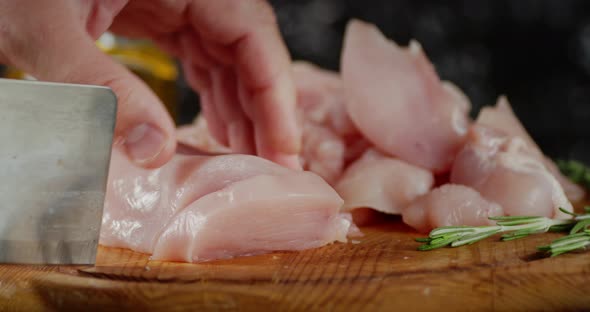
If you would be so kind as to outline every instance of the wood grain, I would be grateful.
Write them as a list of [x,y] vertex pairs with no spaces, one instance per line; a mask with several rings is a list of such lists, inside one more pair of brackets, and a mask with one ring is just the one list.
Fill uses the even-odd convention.
[[442,309],[452,311],[476,310],[481,311],[590,310],[590,253],[569,254],[554,258],[539,257],[535,248],[561,236],[557,234],[547,234],[506,242],[490,239],[471,246],[422,252],[415,250],[418,245],[413,239],[420,236],[397,221],[362,229],[366,234],[355,243],[337,244],[301,252],[289,252],[196,264],[150,261],[148,256],[126,250],[100,247],[96,267],[65,267],[0,266],[0,310],[58,310],[88,310],[90,304],[93,310],[127,309],[149,311],[219,310],[228,311],[388,311],[395,310],[438,311]]

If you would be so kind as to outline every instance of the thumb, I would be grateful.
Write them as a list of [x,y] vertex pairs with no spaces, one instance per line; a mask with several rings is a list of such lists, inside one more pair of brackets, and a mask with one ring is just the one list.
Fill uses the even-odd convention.
[[119,148],[124,149],[131,160],[142,167],[151,168],[160,167],[170,159],[175,152],[176,144],[174,123],[164,106],[158,98],[147,85],[123,66],[98,49],[89,36],[82,36],[63,42],[64,45],[51,45],[59,47],[67,46],[66,50],[61,48],[44,47],[43,54],[35,57],[35,66],[31,66],[33,76],[41,80],[107,86],[113,90],[118,100],[118,108],[116,122],[114,143]]

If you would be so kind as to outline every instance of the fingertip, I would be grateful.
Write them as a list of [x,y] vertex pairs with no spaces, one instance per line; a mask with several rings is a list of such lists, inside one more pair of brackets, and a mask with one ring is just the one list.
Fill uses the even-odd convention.
[[207,90],[200,93],[201,103],[201,110],[207,122],[207,126],[212,136],[220,143],[225,146],[229,146],[229,142],[226,125],[217,110],[216,104],[213,98],[214,96],[212,91]]
[[302,130],[297,120],[296,105],[296,97],[295,88],[291,78],[290,72],[286,72],[277,77],[276,81],[269,87],[248,92],[248,90],[245,91],[246,102],[244,109],[251,112],[247,115],[251,115],[257,130],[257,140],[261,139],[265,141],[265,145],[277,151],[287,154],[298,154],[301,149],[301,144]]
[[128,130],[123,139],[123,145],[127,155],[133,163],[145,168],[159,168],[170,160],[174,154],[176,149],[176,142],[174,134],[170,135],[169,131],[164,131],[157,127],[147,123],[143,123]]
[[294,170],[301,171],[303,170],[298,154],[291,154],[274,151],[262,150],[261,152],[260,149],[258,153],[260,157],[261,157],[269,160],[283,166]]
[[139,165],[147,169],[155,169],[161,167],[171,160],[174,155],[176,151],[176,146],[177,144],[175,140],[171,139],[167,141],[167,142],[163,149],[151,159],[140,162],[135,162]]
[[253,131],[251,125],[244,120],[229,124],[228,129],[229,146],[233,152],[241,154],[255,154],[255,145],[253,141]]
[[297,154],[276,153],[273,158],[272,160],[275,162],[284,166],[291,169],[301,171],[303,170],[301,163]]
[[[279,146],[279,150],[284,153],[289,154],[298,154],[301,152],[302,146],[302,138],[301,129],[297,126],[299,125],[293,125],[291,131],[291,136],[287,136],[287,137],[282,139],[289,143],[287,144],[280,144]],[[285,146],[282,148],[280,147]]]
[[302,170],[302,166],[299,157],[298,153],[285,153],[268,144],[271,143],[267,140],[263,140],[263,133],[257,129],[255,133],[255,142],[257,154],[260,157],[264,158],[291,169],[298,170]]

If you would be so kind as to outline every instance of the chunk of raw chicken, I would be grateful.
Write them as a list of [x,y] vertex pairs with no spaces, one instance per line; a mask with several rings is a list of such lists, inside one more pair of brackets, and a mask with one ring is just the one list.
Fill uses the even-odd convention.
[[303,114],[306,120],[323,126],[330,129],[337,135],[343,138],[354,137],[359,133],[347,113],[345,105],[345,99],[342,80],[337,73],[322,69],[310,63],[298,61],[293,63],[292,68],[293,76],[296,87],[297,99],[297,107]]
[[154,259],[192,262],[263,253],[279,250],[298,250],[322,246],[335,241],[346,241],[346,236],[352,225],[350,217],[339,213],[342,200],[334,190],[314,173],[293,171],[257,157],[244,155],[204,156],[176,156],[162,168],[153,170],[139,168],[130,163],[116,148],[112,155],[100,243],[107,246],[121,247],[152,254]]
[[306,62],[295,62],[292,67],[293,75],[296,86],[297,96],[297,107],[300,118],[300,123],[303,129],[301,161],[304,169],[309,170],[318,174],[331,184],[335,183],[342,173],[344,166],[351,161],[359,157],[369,145],[356,128],[350,119],[346,110],[342,81],[338,74],[318,67]]
[[302,148],[302,153],[299,157],[303,168],[319,175],[331,184],[335,183],[342,173],[344,165],[346,148],[345,144],[342,138],[337,135],[328,128],[309,122],[305,122],[303,126],[302,139],[303,143]]
[[509,137],[494,129],[483,126],[473,126],[469,134],[467,143],[457,157],[452,169],[450,182],[465,185],[475,188],[485,198],[500,204],[507,215],[529,215],[551,217],[568,217],[557,209],[561,207],[572,211],[572,206],[566,197],[562,188],[555,178],[535,155],[534,149],[524,140],[519,137]]
[[500,96],[495,107],[484,107],[480,112],[476,122],[477,124],[486,126],[503,132],[509,136],[519,137],[525,141],[532,149],[533,155],[543,162],[545,166],[549,171],[559,182],[563,188],[569,200],[575,202],[582,200],[585,196],[585,192],[583,188],[569,180],[567,177],[563,176],[553,161],[544,155],[539,147],[530,136],[520,122],[514,113],[506,97]]
[[209,131],[206,120],[203,115],[199,115],[195,119],[192,124],[179,127],[176,131],[176,135],[177,141],[190,147],[210,153],[231,153],[231,149],[221,144],[213,137]]
[[382,150],[405,161],[439,173],[449,169],[456,153],[462,147],[469,123],[468,112],[470,108],[470,101],[458,88],[447,82],[441,82],[434,69],[417,42],[412,41],[408,49],[404,49],[386,38],[375,26],[354,20],[347,25],[341,65],[347,109],[354,123],[362,134],[373,144]]
[[495,224],[488,217],[503,215],[503,211],[501,206],[485,199],[475,190],[466,186],[451,184],[447,184],[434,189],[427,194],[419,198],[403,209],[402,217],[404,222],[419,231],[426,232],[434,228],[445,226],[451,226],[468,225],[472,226],[491,225]]
[[386,156],[371,148],[358,160],[349,166],[335,187],[337,191],[344,200],[343,212],[359,208],[369,208],[389,214],[400,214],[403,207],[419,196],[427,193],[431,188],[434,182],[432,173],[424,169],[406,163],[400,160]]

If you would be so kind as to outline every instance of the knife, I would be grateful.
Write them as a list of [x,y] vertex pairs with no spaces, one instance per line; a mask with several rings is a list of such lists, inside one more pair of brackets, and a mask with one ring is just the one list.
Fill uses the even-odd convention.
[[107,87],[4,79],[0,79],[0,263],[47,264],[94,264],[97,250],[116,117],[117,101],[113,92]]

